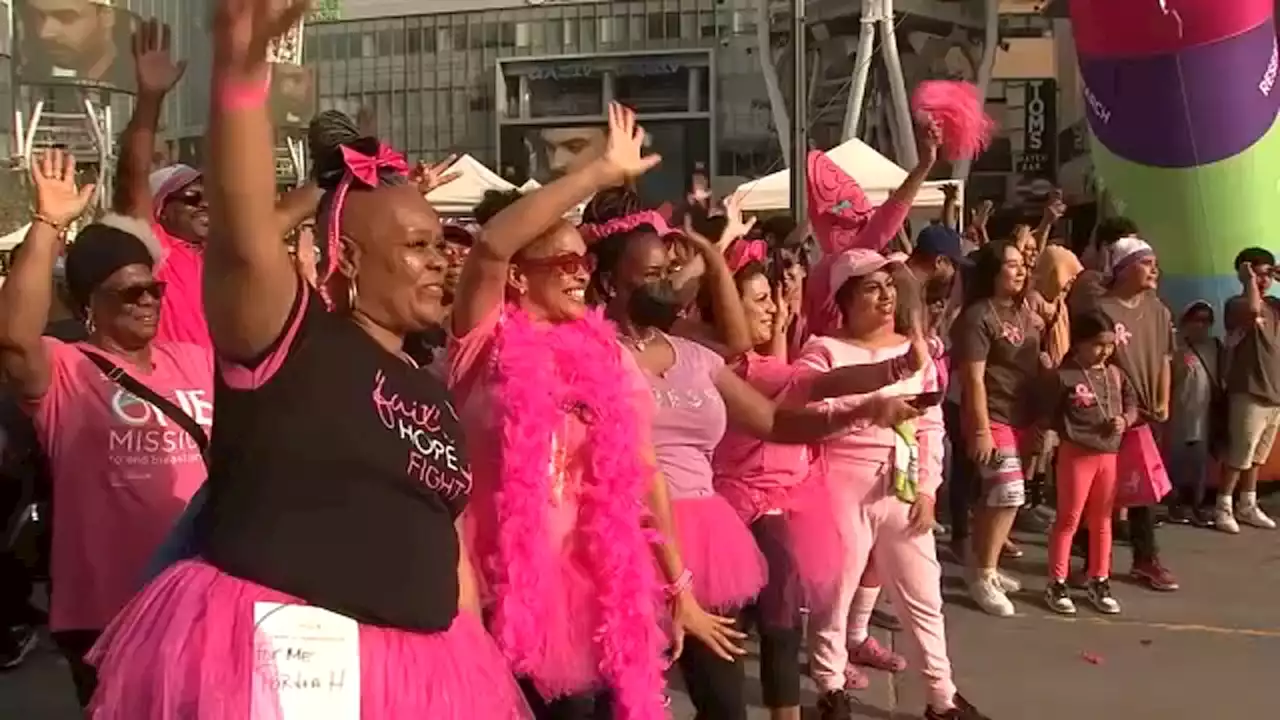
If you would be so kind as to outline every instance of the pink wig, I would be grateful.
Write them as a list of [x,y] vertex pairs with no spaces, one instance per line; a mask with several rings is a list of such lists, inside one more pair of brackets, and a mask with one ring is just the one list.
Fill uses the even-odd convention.
[[913,94],[912,103],[913,111],[918,118],[931,119],[938,124],[942,137],[942,149],[945,157],[951,161],[975,158],[989,145],[994,128],[994,121],[986,114],[983,101],[976,86],[968,82],[936,80],[921,82]]

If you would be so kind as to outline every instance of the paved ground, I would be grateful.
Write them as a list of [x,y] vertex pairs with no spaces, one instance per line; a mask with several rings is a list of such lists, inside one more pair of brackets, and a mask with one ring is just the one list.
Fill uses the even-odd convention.
[[[1167,560],[1178,572],[1184,591],[1161,596],[1118,581],[1116,591],[1125,611],[1118,619],[1103,619],[1082,608],[1079,619],[1063,620],[1044,611],[1038,599],[1044,567],[1043,550],[1034,537],[1024,539],[1028,556],[1015,567],[1030,589],[1018,597],[1019,617],[1002,621],[979,614],[960,594],[953,568],[949,568],[948,632],[959,685],[963,692],[996,720],[1122,720],[1156,718],[1164,720],[1243,720],[1276,716],[1275,668],[1280,666],[1280,533],[1248,532],[1236,538],[1184,527],[1164,527],[1160,532]],[[0,720],[73,720],[77,717],[65,668],[50,650],[45,650],[21,670],[0,676]],[[879,675],[864,697],[860,717],[881,719],[917,717],[922,705],[919,683],[909,672],[894,680]],[[1117,571],[1128,570],[1128,548],[1117,548]],[[687,702],[677,696],[677,719],[692,718]],[[752,720],[769,717],[758,707],[752,710]],[[751,689],[758,704],[758,686]]]

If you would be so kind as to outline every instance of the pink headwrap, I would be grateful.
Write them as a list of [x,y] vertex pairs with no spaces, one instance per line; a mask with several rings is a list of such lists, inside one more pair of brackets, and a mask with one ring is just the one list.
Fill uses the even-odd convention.
[[383,169],[390,169],[401,175],[407,175],[409,168],[403,156],[387,145],[380,143],[375,155],[367,155],[349,146],[342,146],[341,150],[346,171],[334,192],[326,236],[325,266],[319,274],[317,281],[318,290],[329,309],[333,307],[333,302],[325,286],[325,282],[337,268],[341,231],[340,219],[349,191],[355,181],[368,188],[377,188],[379,171]]
[[669,234],[681,232],[676,228],[672,228],[665,217],[657,211],[648,210],[617,217],[602,223],[583,223],[577,227],[585,242],[589,244],[605,237],[619,233],[633,230],[642,225],[648,225],[653,226],[660,237],[664,237]]
[[762,240],[753,240],[739,239],[730,245],[725,255],[726,262],[731,272],[736,273],[751,262],[764,262],[768,254],[768,245]]

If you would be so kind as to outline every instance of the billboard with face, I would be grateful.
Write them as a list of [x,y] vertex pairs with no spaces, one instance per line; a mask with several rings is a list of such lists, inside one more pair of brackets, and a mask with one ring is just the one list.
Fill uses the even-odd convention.
[[273,121],[277,128],[288,134],[305,133],[308,125],[316,113],[317,99],[315,88],[315,68],[311,66],[304,66],[289,64],[275,64],[272,69],[272,76],[269,106]]
[[39,85],[60,84],[98,86],[130,92],[134,90],[134,70],[131,49],[131,37],[139,22],[139,17],[123,9],[111,7],[92,0],[14,0],[14,20],[16,77],[19,83]]

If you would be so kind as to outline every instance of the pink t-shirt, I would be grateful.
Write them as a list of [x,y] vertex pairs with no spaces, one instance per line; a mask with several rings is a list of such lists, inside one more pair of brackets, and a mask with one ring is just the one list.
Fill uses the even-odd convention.
[[[448,383],[472,450],[470,454],[473,486],[467,513],[467,543],[474,557],[492,557],[496,551],[498,521],[495,504],[501,466],[500,438],[497,420],[494,416],[492,398],[493,387],[488,376],[503,308],[497,306],[486,319],[461,338],[450,337],[448,347]],[[565,443],[561,452],[567,459],[564,486],[552,489],[549,539],[560,548],[563,558],[571,555],[573,549],[568,542],[576,525],[583,468],[581,461],[588,428],[574,415],[566,412],[562,427],[555,432],[556,441]],[[642,411],[641,426],[645,428],[653,411],[648,382],[630,354],[619,345],[618,350],[629,375],[621,381],[630,383],[638,406]],[[488,451],[482,450],[486,438],[490,444]]]
[[166,291],[158,326],[156,343],[185,343],[211,349],[212,345],[204,311],[202,292],[203,255],[201,249],[170,235],[156,222],[153,229],[164,250],[164,256],[157,265],[154,276],[167,284]]
[[[750,522],[763,513],[780,508],[786,499],[786,491],[804,481],[809,475],[812,458],[809,446],[768,442],[736,429],[729,429],[716,449],[713,460],[716,490],[725,496],[746,521]],[[749,352],[736,370],[760,393],[773,400],[781,399],[797,374],[794,368],[782,359]]]
[[652,426],[652,438],[659,467],[667,482],[672,500],[706,497],[714,495],[711,456],[724,435],[727,421],[725,404],[714,384],[715,377],[725,366],[720,356],[695,342],[681,338],[666,336],[674,350],[675,364],[660,376],[647,374],[656,408]]
[[[861,425],[827,441],[824,448],[829,470],[829,478],[834,482],[873,483],[880,477],[875,468],[889,465],[896,441],[893,429],[866,425]],[[866,349],[836,338],[816,336],[810,339],[797,363],[810,373],[821,374],[839,367],[877,364],[905,354],[910,350],[910,343],[906,341],[894,346],[873,350]],[[919,488],[922,493],[934,495],[942,481],[943,440],[945,433],[941,408],[935,404],[915,421],[919,456]],[[925,369],[904,380],[882,388],[869,396],[912,396],[941,390],[936,365],[931,362]]]
[[[138,589],[147,564],[208,473],[197,445],[188,433],[157,409],[106,378],[80,348],[87,347],[44,338],[53,376],[47,393],[29,406],[38,436],[50,462],[55,513],[51,571],[53,588],[49,622],[52,630],[102,630]],[[148,373],[99,349],[91,348],[179,407],[209,432],[212,426],[213,394],[212,353],[200,347],[181,344],[156,344],[152,351],[153,370]]]

